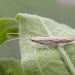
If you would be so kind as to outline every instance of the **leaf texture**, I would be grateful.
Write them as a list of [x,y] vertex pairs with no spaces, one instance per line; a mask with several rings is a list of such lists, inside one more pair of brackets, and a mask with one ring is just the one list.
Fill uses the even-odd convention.
[[0,75],[23,75],[23,72],[22,67],[19,61],[18,61],[14,59],[0,59]]
[[[23,14],[19,13],[21,14],[18,14],[16,18],[19,22],[19,26],[20,40],[21,57],[22,58],[21,60],[25,75],[72,75],[69,70],[67,66],[67,63],[66,65],[64,60],[63,62],[62,56],[58,51],[56,47],[49,45],[51,46],[47,45],[49,46],[45,45],[45,46],[31,41],[30,38],[31,37],[52,37],[67,38],[75,38],[75,30],[71,28],[66,25],[58,23],[48,18],[41,17],[36,15]],[[64,47],[66,54],[67,52],[68,57],[71,61],[74,66],[75,64],[75,44],[73,43],[71,44],[65,45]]]

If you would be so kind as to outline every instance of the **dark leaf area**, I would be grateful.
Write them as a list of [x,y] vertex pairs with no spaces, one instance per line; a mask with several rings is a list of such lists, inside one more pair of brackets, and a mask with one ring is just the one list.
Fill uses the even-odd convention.
[[3,59],[1,60],[0,61],[0,75],[23,75],[23,72],[22,67],[19,61],[18,61],[14,59]]
[[[18,22],[15,19],[11,19],[11,18],[4,18],[4,19],[0,19],[0,43],[2,43],[9,38],[9,36],[16,36],[12,34],[12,35],[8,34],[8,33],[18,33]],[[17,36],[17,35],[16,35]]]

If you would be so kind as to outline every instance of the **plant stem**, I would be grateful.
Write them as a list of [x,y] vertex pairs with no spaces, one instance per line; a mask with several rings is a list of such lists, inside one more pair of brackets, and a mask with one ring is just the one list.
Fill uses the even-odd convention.
[[62,45],[58,45],[57,47],[59,51],[62,56],[62,58],[66,64],[66,65],[68,68],[71,74],[71,75],[75,75],[75,68],[68,55],[64,49]]

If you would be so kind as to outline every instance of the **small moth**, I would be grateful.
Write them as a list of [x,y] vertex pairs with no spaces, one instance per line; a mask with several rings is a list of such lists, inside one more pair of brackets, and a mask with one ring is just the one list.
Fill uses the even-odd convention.
[[37,37],[33,38],[34,37],[30,38],[31,41],[42,44],[49,44],[47,45],[52,44],[57,44],[64,43],[62,44],[66,43],[69,43],[75,41],[75,39],[71,38],[57,38],[45,37]]

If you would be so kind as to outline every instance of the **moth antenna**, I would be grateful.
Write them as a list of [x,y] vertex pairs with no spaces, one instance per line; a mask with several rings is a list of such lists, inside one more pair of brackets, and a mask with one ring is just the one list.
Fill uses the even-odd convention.
[[13,38],[15,39],[11,39],[4,42],[9,42],[14,41],[20,38]]
[[16,35],[20,33],[7,33],[5,34],[11,34],[9,35],[14,34]]
[[[23,36],[21,37],[27,37],[26,39],[27,39],[27,40],[31,38],[29,37],[28,37],[27,36],[22,34],[16,33],[5,33],[7,34],[11,34],[9,35],[13,34],[18,35],[16,34],[21,35]],[[14,41],[18,39],[19,41],[19,38],[15,38],[7,40],[4,42],[9,42]]]
[[25,36],[23,34],[15,33],[5,33],[7,34],[11,34],[10,35],[12,34],[16,35],[20,35]]

